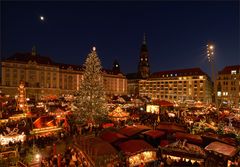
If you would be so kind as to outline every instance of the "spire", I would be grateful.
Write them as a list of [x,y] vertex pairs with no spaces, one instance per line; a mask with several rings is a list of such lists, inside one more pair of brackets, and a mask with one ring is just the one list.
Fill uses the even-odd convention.
[[32,49],[32,56],[36,56],[37,54],[36,50],[36,46],[33,46]]
[[143,40],[140,51],[140,60],[138,66],[138,73],[140,77],[141,78],[145,79],[149,77],[150,73],[150,69],[149,62],[148,58],[149,58],[148,54],[148,50],[146,42],[146,33],[144,33],[143,38]]
[[144,33],[143,38],[143,43],[142,44],[146,45],[146,33]]

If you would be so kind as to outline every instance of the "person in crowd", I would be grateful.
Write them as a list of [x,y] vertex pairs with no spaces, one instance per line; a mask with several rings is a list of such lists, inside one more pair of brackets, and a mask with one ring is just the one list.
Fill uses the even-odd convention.
[[74,163],[76,167],[78,167],[77,153],[75,151],[72,155],[72,160]]

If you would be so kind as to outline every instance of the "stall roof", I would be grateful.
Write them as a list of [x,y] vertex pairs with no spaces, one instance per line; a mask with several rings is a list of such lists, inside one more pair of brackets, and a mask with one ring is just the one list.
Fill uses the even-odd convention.
[[90,151],[91,153],[92,151],[92,157],[91,157],[94,161],[98,156],[111,155],[117,155],[117,151],[112,145],[105,141],[97,137],[83,137],[77,142],[79,146],[80,145],[84,146],[85,149]]
[[229,157],[234,157],[232,156],[236,155],[237,151],[237,148],[227,144],[215,141],[215,142],[210,143],[209,145],[205,147],[205,150],[209,151],[213,151],[217,153],[225,155]]
[[153,138],[158,138],[166,134],[165,133],[164,131],[156,130],[149,130],[142,133]]
[[126,139],[127,137],[121,134],[116,132],[107,131],[103,132],[100,136],[100,138],[107,142],[112,143],[122,139]]
[[150,129],[152,128],[142,125],[137,125],[133,126],[127,126],[119,130],[119,134],[120,133],[126,136],[133,136],[143,131],[145,131]]
[[126,154],[130,155],[141,151],[149,150],[153,150],[154,148],[149,144],[143,140],[129,140],[129,141],[121,143],[120,145],[119,143],[119,148]]
[[156,129],[163,130],[170,132],[178,132],[176,131],[182,132],[186,132],[186,129],[182,126],[176,124],[168,123],[160,123],[156,128]]
[[207,132],[202,135],[203,140],[204,138],[206,139],[210,139],[216,141],[223,142],[221,143],[226,143],[233,146],[237,146],[238,144],[236,140],[236,139],[228,137],[224,137],[224,136],[209,132]]
[[177,132],[176,131],[176,136],[175,134],[176,139],[187,139],[187,141],[191,143],[191,142],[194,143],[198,144],[202,144],[203,140],[202,140],[201,136],[187,133]]

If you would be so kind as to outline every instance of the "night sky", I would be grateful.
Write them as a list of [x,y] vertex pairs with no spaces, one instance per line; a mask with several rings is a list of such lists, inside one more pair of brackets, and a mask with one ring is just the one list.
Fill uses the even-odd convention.
[[[139,59],[140,48],[143,38],[143,34],[147,33],[147,43],[149,51],[149,56],[151,72],[176,69],[197,67],[201,68],[210,75],[210,66],[208,63],[206,55],[206,44],[212,41],[215,45],[215,71],[221,70],[224,66],[240,64],[240,52],[239,1],[234,1],[226,2],[222,1],[202,2],[189,2],[191,1],[173,2],[156,1],[150,2],[113,2],[88,2],[74,1],[70,2],[64,1],[56,2],[52,1],[38,2],[1,2],[1,57],[8,57],[17,52],[27,52],[31,51],[32,46],[35,45],[39,54],[44,56],[48,56],[56,62],[74,64],[83,64],[92,47],[96,46],[98,55],[104,68],[112,68],[112,64],[115,58],[119,61],[122,72],[127,73],[136,72]],[[45,18],[45,22],[38,19],[42,14]]]

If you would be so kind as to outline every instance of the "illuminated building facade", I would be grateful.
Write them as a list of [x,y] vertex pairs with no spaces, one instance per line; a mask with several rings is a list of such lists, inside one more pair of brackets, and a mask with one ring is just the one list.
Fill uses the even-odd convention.
[[157,72],[152,74],[147,80],[143,80],[139,81],[139,92],[140,96],[146,96],[150,97],[154,99],[162,99],[172,101],[199,100],[208,103],[212,102],[212,83],[208,75],[203,72],[200,68],[192,68],[190,69],[186,69],[166,71]]
[[[10,57],[6,59],[1,61],[1,91],[7,94],[14,96],[17,94],[17,88],[21,80],[25,82],[27,97],[38,99],[47,96],[58,96],[64,94],[72,93],[79,89],[83,75],[83,71],[82,66],[78,65],[64,64],[54,62],[48,57],[38,55],[35,48],[33,48],[32,53],[17,53]],[[127,94],[127,80],[125,76],[120,71],[119,63],[117,69],[116,64],[112,70],[107,70],[103,69],[104,82],[106,94],[111,95],[120,95]],[[116,70],[119,69],[119,71]]]
[[240,65],[236,65],[234,66],[228,66],[224,67],[220,72],[219,70],[217,77],[215,81],[214,88],[216,100],[216,104],[217,103],[219,107],[224,104],[228,105],[229,106],[234,106],[239,107],[240,105]]

